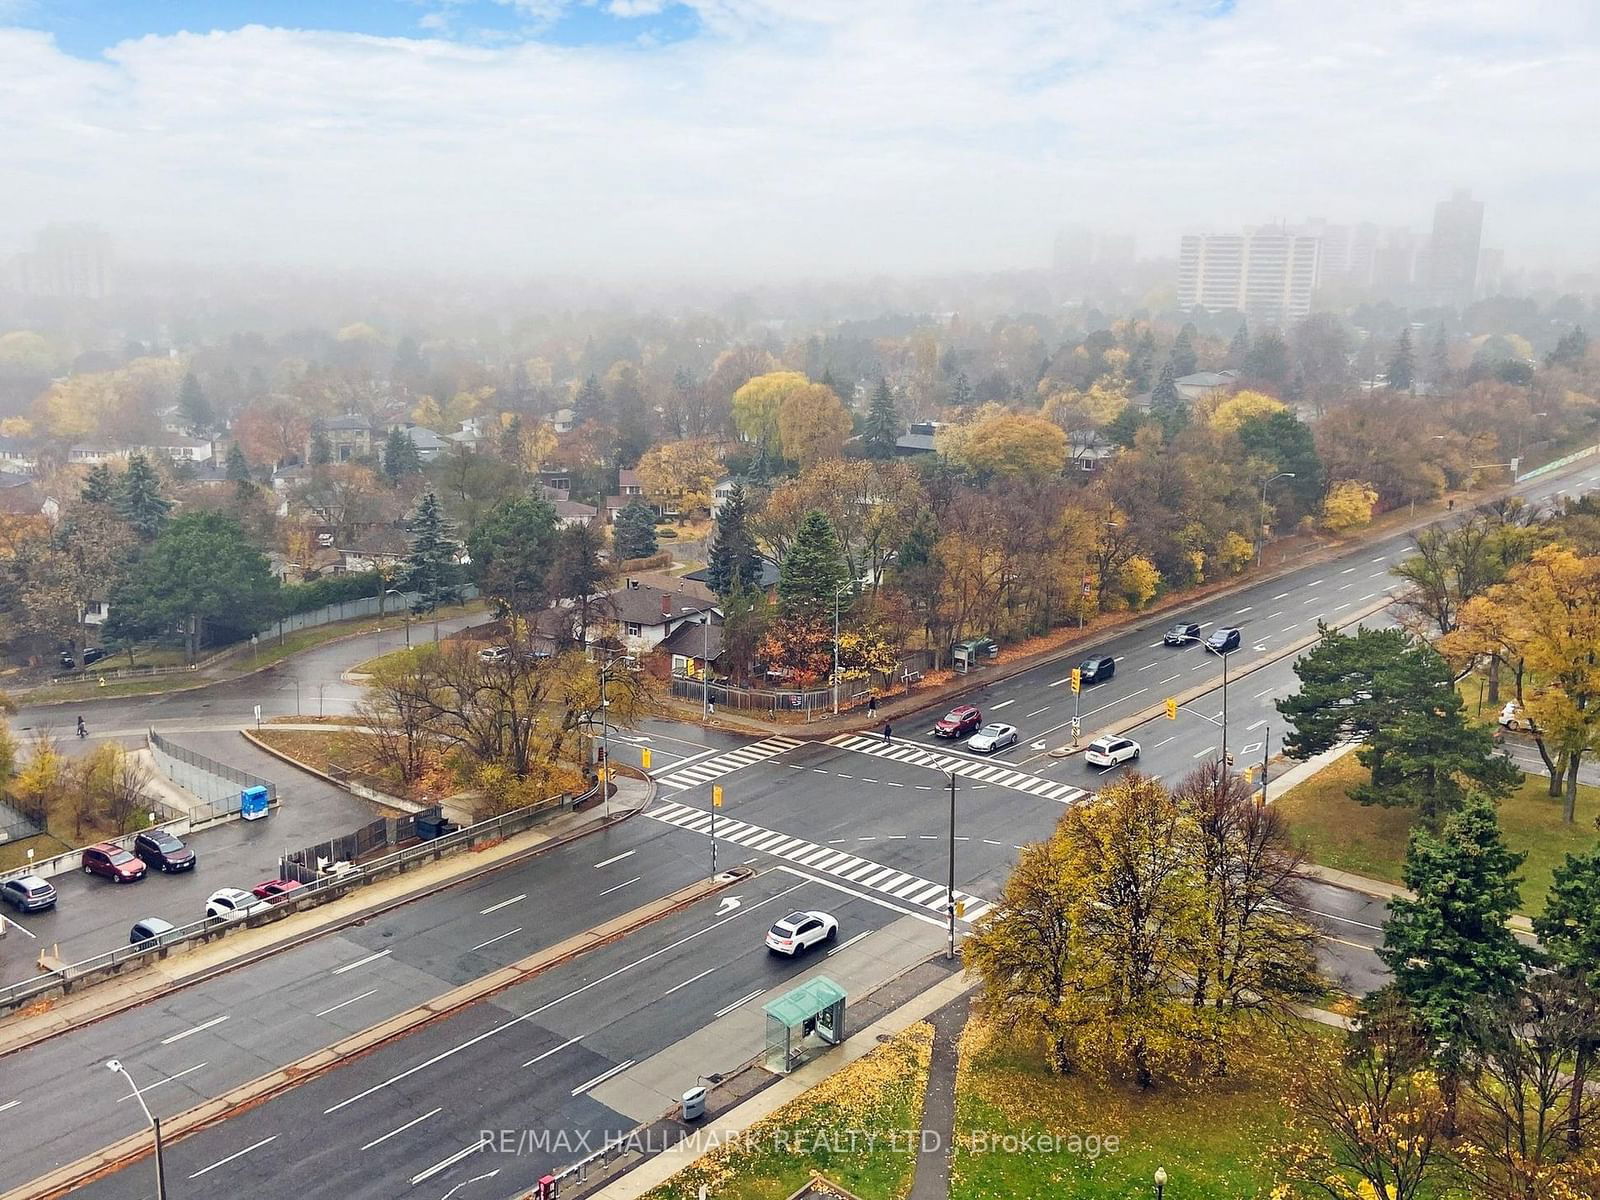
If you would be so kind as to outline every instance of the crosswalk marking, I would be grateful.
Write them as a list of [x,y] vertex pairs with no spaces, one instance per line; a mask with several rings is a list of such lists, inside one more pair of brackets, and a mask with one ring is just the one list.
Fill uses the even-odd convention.
[[1087,790],[1018,771],[1003,765],[985,764],[902,743],[884,743],[880,738],[856,734],[842,734],[827,740],[829,745],[896,761],[951,772],[959,776],[1068,804],[1076,802],[1089,794]]
[[776,735],[745,747],[739,748],[696,763],[660,777],[658,782],[682,791],[718,778],[737,770],[766,760],[802,745],[797,739]]
[[[888,868],[882,864],[801,839],[769,840],[773,830],[719,816],[715,821],[718,840],[731,843],[847,880],[856,886],[940,913],[945,914],[946,885]],[[671,801],[658,801],[645,814],[656,821],[708,836],[712,826],[711,813]],[[954,899],[965,907],[962,920],[969,924],[993,907],[993,902],[957,889]]]

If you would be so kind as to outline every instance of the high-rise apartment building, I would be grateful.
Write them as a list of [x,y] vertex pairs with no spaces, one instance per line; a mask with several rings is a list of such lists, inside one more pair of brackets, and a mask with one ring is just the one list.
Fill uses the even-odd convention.
[[1468,190],[1457,190],[1451,199],[1439,202],[1435,208],[1431,239],[1428,248],[1426,280],[1430,297],[1435,303],[1464,305],[1474,298],[1480,252],[1484,207],[1483,203],[1472,199]]
[[1238,234],[1187,234],[1180,241],[1178,289],[1178,306],[1187,309],[1201,307],[1211,311],[1240,309],[1257,324],[1285,326],[1309,314],[1313,292],[1318,284],[1321,244],[1318,236],[1277,226],[1260,226]]
[[14,289],[27,296],[74,299],[102,299],[112,291],[112,257],[110,237],[95,225],[50,225],[36,235],[33,249],[17,255],[11,262],[9,272]]

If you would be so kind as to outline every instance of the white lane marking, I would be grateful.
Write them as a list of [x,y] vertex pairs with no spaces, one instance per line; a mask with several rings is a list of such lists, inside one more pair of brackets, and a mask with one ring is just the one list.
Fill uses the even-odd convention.
[[1041,714],[1049,710],[1050,705],[1036,710],[1025,715],[1025,719]]
[[478,911],[480,915],[488,915],[526,899],[526,892],[497,903]]
[[1157,686],[1161,686],[1181,677],[1178,673],[1171,676],[1158,682]]
[[192,1180],[200,1177],[215,1169],[235,1160],[277,1139],[279,1135],[275,1134],[261,1140],[246,1148],[213,1163],[192,1174],[188,1178]]
[[502,1168],[495,1168],[494,1170],[474,1176],[455,1185],[440,1200],[451,1200],[463,1188],[477,1182],[497,1176]]
[[1319,579],[1306,585],[1307,588],[1314,588],[1322,585],[1327,580],[1323,579]]
[[7,925],[23,933],[33,940],[37,940],[37,935],[34,934],[21,924],[0,913],[0,931]]
[[[0,1112],[6,1111],[21,1104],[21,1100],[19,1099],[0,1104]],[[124,1098],[131,1098],[131,1092],[129,1097]]]
[[587,1034],[580,1034],[566,1041],[539,1054],[523,1063],[522,1067],[527,1067],[544,1060],[582,1040]]
[[1167,737],[1167,738],[1151,747],[1153,749],[1158,749],[1175,740],[1175,735]]
[[903,787],[906,785],[899,782],[889,781],[886,784],[886,786],[895,787]]
[[1149,648],[1159,648],[1165,645],[1165,641],[1159,641],[1156,643],[1151,643]]
[[1369,593],[1358,599],[1357,603],[1363,603],[1370,600],[1375,597],[1378,593]]
[[468,952],[473,952],[484,948],[522,931],[522,927],[517,927],[490,938],[470,948]]
[[1264,719],[1247,726],[1246,732],[1253,731],[1268,724],[1267,720]]
[[1193,755],[1191,758],[1198,759],[1212,753],[1217,749],[1215,745],[1207,747],[1201,751]]
[[1065,678],[1055,681],[1046,686],[1050,688],[1054,688],[1070,682],[1070,676]]
[[380,989],[374,988],[331,1006],[313,1015],[320,1018],[355,1003],[375,993]]
[[480,1140],[429,1168],[410,1179],[410,1184],[414,1186],[436,1175],[473,1154],[480,1152],[489,1144],[486,1140]]
[[[164,1084],[183,1077],[201,1069],[209,1064],[205,1062],[201,1062],[167,1077],[158,1080],[146,1086],[142,1090],[147,1093]],[[131,1092],[118,1099],[117,1103],[121,1103],[127,1100],[135,1098],[135,1092]],[[4,1111],[10,1105],[0,1106],[0,1111]]]
[[990,706],[990,711],[996,711],[1015,703],[1015,699],[1009,699]]
[[642,877],[633,877],[633,878],[598,893],[598,896],[604,896],[610,894],[634,883],[639,881]]
[[339,968],[333,969],[330,973],[334,975],[339,975],[390,955],[392,952],[391,948],[374,953]]
[[1359,568],[1356,567],[1352,567],[1350,568],[1344,569],[1339,573],[1344,574],[1352,573]]
[[983,841],[986,845],[1000,846],[1004,844],[999,841],[985,838]]
[[804,885],[798,884],[772,897],[746,906],[709,925],[591,981],[528,1012],[509,1019],[448,1050],[439,1053],[393,1076],[325,1109],[323,1115],[328,1115],[405,1079],[493,1036],[537,1016],[554,1006],[591,990],[627,971],[663,955],[756,909],[775,902]]
[[[674,770],[719,752],[716,748],[709,748],[677,760],[670,765],[670,769]],[[672,753],[668,751],[664,753]]]
[[1273,596],[1271,600],[1275,601],[1280,600],[1285,598],[1291,594],[1290,591]]
[[1282,634],[1288,634],[1294,632],[1297,627],[1292,625],[1279,631]]
[[1160,664],[1153,662],[1139,668],[1138,671],[1143,671],[1151,669]]
[[185,1031],[171,1036],[161,1041],[160,1045],[169,1045],[175,1043],[195,1034],[220,1024],[230,1019],[231,1014],[223,1014]]
[[1333,612],[1337,613],[1350,606],[1349,602],[1338,604],[1333,610]]
[[670,995],[715,972],[719,968],[713,967],[704,971],[693,977],[673,986],[663,993],[663,996]]
[[1268,620],[1273,619],[1282,615],[1282,610],[1269,614],[1264,619]]
[[586,1092],[591,1088],[618,1074],[632,1066],[636,1060],[628,1060],[581,1084],[572,1090],[571,1095],[575,1097]]
[[1372,574],[1367,577],[1369,579],[1383,578],[1389,573],[1385,571],[1380,571]]
[[1191,668],[1191,672],[1205,670],[1209,668],[1209,662],[1205,661]]
[[1272,688],[1269,688],[1255,694],[1251,699],[1260,699],[1272,693],[1276,689]]
[[370,1149],[426,1120],[443,1110],[441,1106],[419,1116],[395,1129],[372,1140],[361,1147],[363,1151]]
[[1237,611],[1235,615],[1237,616],[1241,616],[1253,610],[1253,606],[1249,606]]
[[859,942],[869,936],[875,931],[870,929],[861,932],[827,951],[824,957],[830,957]]
[[[763,989],[758,989],[718,1010],[713,1014],[717,1018],[723,1017],[748,1002],[763,994]],[[577,1094],[576,1090],[573,1094]]]
[[1323,912],[1313,909],[1305,908],[1301,910],[1312,915],[1353,925],[1369,930],[1381,932],[1382,927],[1335,914]]
[[1374,563],[1383,563],[1388,561],[1388,556],[1384,556],[1382,557],[1378,557],[1371,560]]
[[636,853],[636,850],[630,850],[594,864],[594,869],[600,869],[630,857]]

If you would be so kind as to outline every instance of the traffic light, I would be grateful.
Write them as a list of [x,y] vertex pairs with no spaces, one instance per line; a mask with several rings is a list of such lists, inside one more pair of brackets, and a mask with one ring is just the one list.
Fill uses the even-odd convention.
[[1254,777],[1254,767],[1246,767],[1242,773],[1243,781],[1247,784],[1252,784]]
[[713,806],[720,809],[723,805],[723,787],[720,785],[714,785],[712,791]]
[[652,762],[652,754],[650,748],[643,748],[641,751],[641,764],[643,769],[647,771],[651,768]]
[[1165,710],[1167,719],[1175,719],[1177,715],[1178,705],[1174,697],[1165,699]]
[[1232,752],[1228,752],[1225,757],[1226,765],[1230,767],[1234,766],[1235,759]]
[[1082,674],[1081,669],[1076,667],[1072,669],[1070,679],[1071,689],[1074,694],[1079,693],[1081,688],[1081,680]]

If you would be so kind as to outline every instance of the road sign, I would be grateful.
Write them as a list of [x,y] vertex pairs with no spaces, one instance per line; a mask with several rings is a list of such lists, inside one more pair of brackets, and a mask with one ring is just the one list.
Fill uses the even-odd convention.
[[723,788],[720,784],[713,786],[712,792],[713,806],[717,808],[723,807]]
[[1071,735],[1075,743],[1080,736],[1081,728],[1080,722],[1078,718],[1074,717],[1071,726]]
[[643,769],[648,771],[651,767],[652,763],[652,751],[648,748],[641,749],[641,765]]
[[1074,694],[1079,693],[1081,688],[1081,669],[1076,667],[1071,670],[1070,680],[1071,690]]
[[1177,701],[1173,698],[1169,698],[1165,700],[1165,710],[1167,719],[1175,719],[1177,714],[1178,706]]

